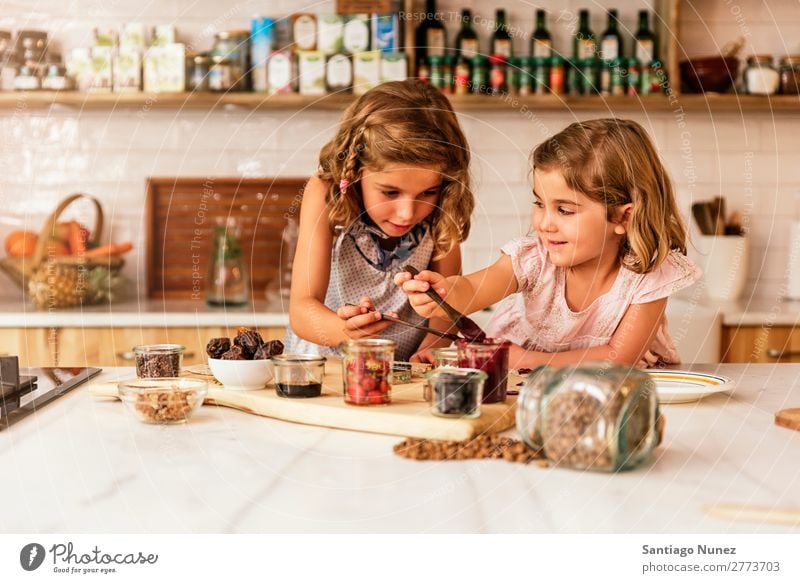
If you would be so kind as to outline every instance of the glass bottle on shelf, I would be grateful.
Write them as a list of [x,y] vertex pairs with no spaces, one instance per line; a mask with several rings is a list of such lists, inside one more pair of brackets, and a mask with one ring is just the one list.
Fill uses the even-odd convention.
[[536,27],[533,34],[531,44],[530,55],[533,57],[550,58],[552,55],[552,38],[546,26],[546,11],[540,9],[536,11]]
[[649,12],[646,10],[639,10],[639,20],[638,29],[635,38],[635,57],[642,65],[646,65],[657,59],[657,53],[656,38],[649,26]]
[[576,60],[583,61],[595,58],[597,50],[596,41],[594,34],[591,30],[589,23],[589,12],[586,8],[579,11],[579,28],[574,37],[573,55]]
[[446,33],[444,25],[441,21],[436,11],[436,0],[426,0],[426,11],[421,23],[417,28],[415,42],[416,40],[416,53],[418,59],[425,59],[430,56],[444,56],[446,52]]
[[471,10],[465,8],[462,12],[462,26],[456,38],[456,56],[463,56],[465,59],[470,60],[479,53],[479,38],[471,23],[472,17]]
[[608,10],[608,22],[606,31],[603,34],[600,45],[601,59],[608,62],[621,58],[623,55],[623,45],[622,38],[619,32],[618,19],[618,12],[614,9]]
[[506,60],[511,57],[513,52],[511,35],[508,31],[506,23],[506,15],[504,9],[497,9],[496,14],[495,31],[492,38],[490,55],[502,55]]
[[250,285],[247,266],[240,243],[241,231],[235,218],[229,216],[226,221],[219,217],[213,229],[212,252],[208,268],[206,292],[206,303],[212,306],[239,306],[247,304],[249,300]]

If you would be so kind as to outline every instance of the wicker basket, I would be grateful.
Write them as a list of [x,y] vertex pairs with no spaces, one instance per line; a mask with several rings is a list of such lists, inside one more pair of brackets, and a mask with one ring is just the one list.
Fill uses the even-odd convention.
[[43,309],[60,308],[111,302],[121,281],[119,273],[125,261],[119,257],[87,257],[78,255],[62,256],[46,254],[47,241],[53,236],[61,214],[74,202],[83,198],[93,201],[96,211],[95,228],[91,231],[92,237],[87,243],[87,249],[98,246],[103,227],[103,213],[99,200],[87,194],[77,193],[64,198],[45,222],[40,233],[32,257],[6,258],[0,261],[0,267],[24,288],[36,306]]

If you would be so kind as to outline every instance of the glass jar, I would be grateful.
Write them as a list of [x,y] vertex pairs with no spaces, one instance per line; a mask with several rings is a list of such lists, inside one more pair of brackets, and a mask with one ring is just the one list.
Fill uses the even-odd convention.
[[464,340],[458,341],[458,367],[463,368],[478,369],[484,371],[488,376],[486,380],[482,401],[486,404],[501,402],[505,402],[507,393],[509,349],[511,342],[486,338],[484,343],[471,343]]
[[41,81],[39,75],[38,69],[39,68],[27,65],[21,65],[17,70],[14,79],[14,90],[21,91],[39,90],[41,87]]
[[356,405],[374,405],[387,404],[391,402],[391,381],[392,367],[396,345],[395,341],[383,339],[364,339],[345,342],[341,344],[343,375],[343,391],[345,403]]
[[787,55],[782,58],[780,64],[780,93],[794,95],[800,94],[800,55]]
[[464,368],[438,368],[426,373],[426,378],[432,386],[432,403],[431,412],[435,415],[443,417],[476,418],[480,416],[480,407],[484,385],[488,375],[481,370]]
[[471,76],[471,92],[475,94],[483,94],[488,93],[489,89],[488,84],[488,62],[485,56],[481,55],[477,55],[472,59]]
[[[458,368],[458,349],[454,346],[448,346],[450,347],[435,348],[432,350],[433,358],[433,365],[434,369],[447,368]],[[423,397],[425,401],[430,402],[432,398],[432,387],[429,381],[426,379],[423,384]]]
[[548,59],[544,57],[534,57],[531,59],[532,91],[534,95],[543,95],[547,93],[549,77]]
[[541,365],[527,377],[517,402],[516,419],[517,429],[527,446],[543,452],[549,460],[559,465],[576,469],[587,469],[612,472],[634,468],[647,460],[660,441],[661,427],[657,395],[654,382],[646,372],[621,366],[596,363],[557,368]]
[[142,378],[153,378],[176,377],[180,376],[183,354],[186,347],[176,344],[154,344],[152,345],[138,345],[133,348],[137,377]]
[[46,66],[44,75],[41,80],[41,88],[44,90],[66,90],[71,88],[70,84],[70,80],[67,75],[66,68],[64,65],[56,63],[51,63]]
[[444,75],[443,66],[444,56],[432,55],[428,58],[429,70],[429,83],[438,89],[443,89],[444,85]]
[[274,373],[277,396],[289,398],[313,398],[321,395],[324,375],[325,358],[317,355],[291,354],[282,354],[271,357],[271,361],[274,366]]
[[[208,55],[202,54],[188,54],[186,57],[186,86],[188,91],[209,91],[209,76],[211,59]],[[222,83],[217,79],[217,85]],[[217,74],[223,73],[218,71]]]
[[228,217],[227,222],[219,219],[213,229],[213,248],[208,268],[206,294],[206,303],[212,306],[240,306],[248,303],[250,288],[247,265],[243,254],[240,241],[241,233],[238,223],[233,217]]
[[229,31],[221,31],[216,34],[211,56],[226,59],[230,62],[232,81],[232,86],[238,91],[247,91],[247,73],[250,69],[249,62],[250,49],[249,45],[250,31],[246,30],[231,30]]
[[489,76],[489,83],[492,94],[497,95],[504,93],[508,91],[507,76],[507,62],[505,56],[498,54],[489,56],[490,69]]
[[549,92],[556,95],[561,95],[564,93],[565,79],[565,71],[564,60],[557,55],[550,58],[549,84]]
[[748,93],[756,95],[772,95],[776,93],[780,85],[780,77],[778,71],[774,69],[771,55],[754,55],[747,58],[747,65],[744,72],[744,78],[745,88]]
[[209,69],[208,78],[208,89],[211,91],[226,92],[232,90],[235,81],[232,64],[231,60],[218,56],[212,57],[212,63]]

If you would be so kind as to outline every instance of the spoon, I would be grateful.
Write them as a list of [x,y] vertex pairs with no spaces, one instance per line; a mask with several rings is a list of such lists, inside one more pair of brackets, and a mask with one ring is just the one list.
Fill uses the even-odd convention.
[[[443,309],[448,316],[454,323],[464,337],[468,342],[483,343],[486,338],[486,334],[474,321],[467,317],[444,301],[438,293],[431,287],[425,292],[439,307]],[[420,274],[417,269],[409,265],[403,269],[414,276]]]
[[[413,328],[455,341],[462,339],[457,335],[444,332],[426,326],[413,323],[381,313],[382,319]],[[351,303],[344,304],[351,307],[362,307],[358,305]],[[368,310],[372,312],[376,310]]]

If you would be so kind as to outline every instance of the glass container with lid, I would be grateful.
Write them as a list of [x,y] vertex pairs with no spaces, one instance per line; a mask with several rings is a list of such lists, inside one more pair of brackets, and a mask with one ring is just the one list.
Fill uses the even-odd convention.
[[469,368],[480,369],[488,375],[483,394],[482,403],[487,404],[506,401],[508,374],[508,366],[510,342],[486,338],[484,342],[474,343],[463,340],[458,341],[458,365],[462,368]]
[[516,421],[517,429],[527,446],[542,451],[550,461],[565,467],[613,472],[634,468],[647,460],[660,441],[663,425],[661,420],[655,384],[646,372],[636,369],[603,363],[592,363],[558,368],[543,366],[536,369],[527,377],[517,402]]
[[348,341],[340,345],[342,355],[344,399],[346,403],[356,405],[374,405],[387,404],[391,402],[391,385],[392,367],[396,345],[395,341],[384,339],[362,339]]
[[780,64],[780,92],[783,94],[795,95],[800,94],[800,55],[787,55],[782,58]]
[[274,368],[275,383],[278,396],[290,398],[304,398],[317,397],[321,395],[324,373],[325,357],[311,354],[282,354],[271,357]]
[[744,71],[744,78],[745,88],[748,93],[758,95],[771,95],[777,93],[780,83],[780,79],[778,71],[773,67],[772,55],[753,55],[747,58],[747,66]]
[[440,368],[426,373],[426,377],[432,386],[432,403],[431,412],[435,415],[443,417],[475,418],[480,416],[480,407],[484,384],[487,378],[487,374],[481,370],[462,368]]

